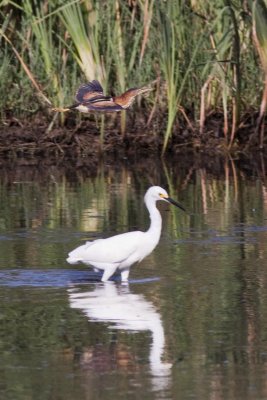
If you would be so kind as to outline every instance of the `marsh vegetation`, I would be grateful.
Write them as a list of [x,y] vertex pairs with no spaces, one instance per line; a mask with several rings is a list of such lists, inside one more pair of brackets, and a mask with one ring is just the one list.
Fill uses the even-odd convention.
[[[206,1],[122,0],[81,0],[11,1],[7,0],[0,3],[0,16],[1,22],[0,37],[1,43],[0,90],[3,94],[0,99],[1,131],[0,152],[18,149],[23,152],[41,152],[43,148],[61,152],[85,149],[90,153],[93,148],[112,149],[127,145],[127,135],[133,135],[131,141],[149,151],[178,151],[181,146],[229,149],[258,147],[263,148],[265,143],[264,123],[267,95],[266,79],[267,69],[267,8],[264,0],[238,2],[233,0]],[[93,79],[98,79],[108,93],[118,93],[130,88],[149,84],[155,89],[148,97],[140,99],[128,113],[102,115],[70,113],[66,115],[51,112],[51,105],[61,107],[71,104],[76,90],[80,84]],[[12,127],[8,134],[6,127]]]

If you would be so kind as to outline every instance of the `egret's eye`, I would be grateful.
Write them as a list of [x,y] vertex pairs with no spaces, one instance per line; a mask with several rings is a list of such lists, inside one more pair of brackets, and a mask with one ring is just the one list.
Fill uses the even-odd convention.
[[160,193],[159,192],[159,197],[164,198],[166,197],[164,194]]

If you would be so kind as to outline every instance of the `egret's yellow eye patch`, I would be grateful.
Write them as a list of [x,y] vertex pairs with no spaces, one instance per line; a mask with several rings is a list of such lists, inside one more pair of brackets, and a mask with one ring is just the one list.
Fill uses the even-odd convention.
[[167,196],[165,194],[161,193],[159,193],[159,196],[162,198],[167,198]]

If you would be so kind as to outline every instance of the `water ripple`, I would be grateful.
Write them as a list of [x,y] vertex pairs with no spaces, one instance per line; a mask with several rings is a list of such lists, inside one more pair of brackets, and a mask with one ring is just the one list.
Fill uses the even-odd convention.
[[[101,282],[102,274],[91,271],[81,270],[58,269],[54,270],[26,269],[7,269],[0,271],[0,286],[13,287],[68,287],[69,285],[94,283]],[[129,283],[150,283],[159,280],[158,276],[150,278],[136,279],[129,280]],[[120,282],[120,276],[115,276],[112,280]]]

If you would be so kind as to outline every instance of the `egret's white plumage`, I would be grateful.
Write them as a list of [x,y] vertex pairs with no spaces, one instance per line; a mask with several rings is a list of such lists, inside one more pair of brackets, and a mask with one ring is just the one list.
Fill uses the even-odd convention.
[[121,274],[122,281],[128,281],[130,267],[135,263],[141,261],[154,250],[159,241],[162,227],[162,220],[161,215],[156,206],[157,200],[163,200],[173,204],[184,210],[182,206],[169,197],[166,191],[162,188],[158,186],[153,186],[148,189],[144,197],[145,203],[150,215],[151,223],[149,228],[146,232],[138,231],[123,233],[109,238],[96,240],[91,242],[87,242],[70,252],[66,262],[73,264],[81,262],[85,264],[92,265],[95,269],[104,271],[101,281],[106,281],[118,270]]

